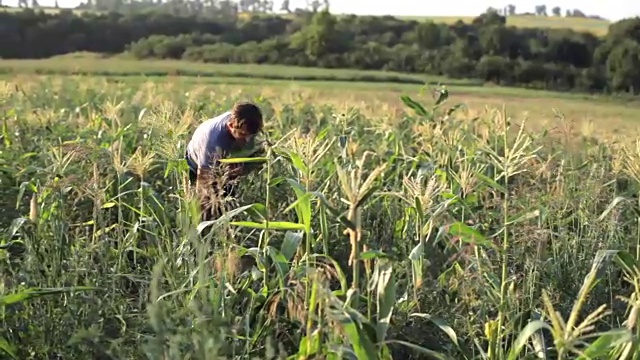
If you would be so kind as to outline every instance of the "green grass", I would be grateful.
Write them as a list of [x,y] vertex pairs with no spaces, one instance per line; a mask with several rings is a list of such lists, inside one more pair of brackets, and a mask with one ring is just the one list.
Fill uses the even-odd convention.
[[[431,359],[434,351],[449,359],[481,359],[480,350],[490,359],[519,359],[533,352],[531,346],[546,344],[547,358],[574,359],[579,351],[598,359],[638,359],[637,302],[623,303],[617,296],[638,298],[640,241],[635,195],[640,189],[639,150],[564,132],[521,132],[521,117],[511,118],[499,109],[449,111],[460,99],[454,89],[437,107],[432,100],[406,100],[396,109],[366,90],[327,95],[328,90],[200,83],[191,78],[147,81],[126,76],[121,83],[98,77],[20,76],[0,82],[1,139],[0,176],[0,257],[3,265],[1,350],[21,358],[37,357],[141,359],[228,358],[300,358]],[[183,157],[186,141],[199,122],[244,99],[254,99],[264,110],[268,140],[263,168],[246,178],[226,217],[209,224],[200,224],[197,199],[189,186]],[[550,330],[543,342],[538,337],[542,328]],[[626,285],[621,271],[634,283]]]
[[[430,86],[443,85],[454,91],[459,97],[471,99],[479,99],[497,104],[496,102],[509,104],[515,110],[529,111],[547,107],[551,104],[562,104],[561,110],[579,116],[587,116],[592,109],[588,105],[604,106],[613,111],[624,111],[626,116],[632,118],[638,102],[637,98],[630,96],[613,96],[607,95],[565,92],[558,92],[521,88],[515,88],[476,84],[472,81],[440,79],[419,84],[334,80],[317,80],[261,79],[258,85],[256,81],[259,75],[248,74],[247,77],[238,72],[236,76],[205,77],[193,76],[171,76],[172,80],[187,86],[210,85],[224,85],[238,87],[253,87],[257,85],[264,86],[268,88],[291,89],[311,89],[325,93],[326,97],[340,100],[354,93],[369,94],[373,93],[388,100],[398,98],[401,93],[410,92],[425,92]],[[162,83],[166,81],[166,77],[149,75],[101,75],[88,72],[84,75],[74,75],[82,78],[101,77],[105,76],[108,81],[134,84],[144,81]],[[8,79],[16,75],[8,74],[1,76]]]
[[[173,60],[147,60],[143,61],[132,59],[125,55],[108,57],[99,54],[82,52],[56,56],[48,59],[26,60],[0,59],[0,76],[11,77],[19,74],[48,75],[77,75],[108,76],[112,78],[134,77],[133,81],[141,77],[149,79],[158,78],[161,82],[165,76],[188,78],[201,78],[211,83],[247,84],[259,82],[271,85],[276,84],[300,84],[317,87],[336,87],[336,90],[361,89],[404,91],[416,91],[417,86],[443,84],[455,88],[458,92],[522,98],[598,99],[596,98],[613,99],[613,97],[564,92],[560,93],[522,88],[500,87],[484,83],[480,80],[462,79],[451,79],[444,77],[381,71],[370,71],[346,69],[331,69],[274,65],[244,64],[210,64]],[[627,101],[634,101],[632,97],[622,98]]]
[[[595,35],[602,36],[606,35],[611,22],[607,20],[603,20],[586,18],[571,18],[550,16],[544,17],[525,15],[507,16],[507,25],[522,28],[540,28],[563,29],[572,29],[576,31],[581,31],[594,33]],[[471,23],[475,17],[462,17],[452,16],[440,17],[418,16],[401,16],[402,19],[422,21],[430,20],[439,23],[451,24],[461,20],[466,23]]]
[[[30,60],[0,60],[0,74],[58,74],[62,75],[83,74],[111,76],[188,76],[211,77],[234,77],[262,79],[300,81],[341,81],[422,84],[426,82],[436,83],[446,79],[441,77],[430,77],[418,75],[389,72],[340,69],[331,69],[311,68],[277,65],[235,64],[210,64],[171,60],[147,60],[143,61],[127,58],[122,56],[106,58],[96,54],[75,53],[46,59]],[[469,80],[461,80],[454,83],[473,85],[481,82]]]

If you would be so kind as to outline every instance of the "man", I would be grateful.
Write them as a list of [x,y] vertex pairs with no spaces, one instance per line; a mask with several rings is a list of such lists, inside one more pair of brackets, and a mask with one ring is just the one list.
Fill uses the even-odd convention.
[[[201,205],[203,213],[203,220],[210,220],[222,215],[220,194],[224,198],[235,195],[235,182],[238,177],[245,175],[253,168],[247,164],[221,164],[218,160],[223,158],[234,157],[252,157],[258,153],[252,150],[255,146],[255,137],[263,128],[263,117],[260,109],[256,105],[249,103],[238,103],[231,110],[204,122],[196,129],[187,147],[185,156],[190,168],[190,183],[196,185],[196,190],[201,196]],[[237,156],[238,153],[248,151],[248,154]],[[210,194],[213,190],[214,196]]]

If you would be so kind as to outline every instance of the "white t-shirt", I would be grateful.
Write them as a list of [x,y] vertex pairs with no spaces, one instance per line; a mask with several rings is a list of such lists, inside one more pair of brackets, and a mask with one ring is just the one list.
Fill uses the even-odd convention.
[[191,139],[187,146],[187,156],[194,162],[190,166],[196,166],[202,168],[210,168],[216,165],[218,159],[229,155],[235,146],[235,140],[227,128],[227,123],[231,116],[231,112],[229,111],[215,117],[207,120],[200,124],[193,134]]

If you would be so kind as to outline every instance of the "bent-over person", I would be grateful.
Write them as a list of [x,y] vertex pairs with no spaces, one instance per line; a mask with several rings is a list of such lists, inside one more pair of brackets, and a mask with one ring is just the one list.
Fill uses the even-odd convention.
[[256,151],[250,152],[255,146],[255,137],[263,128],[263,117],[259,107],[251,103],[238,103],[229,111],[203,122],[194,132],[187,148],[185,157],[189,166],[190,185],[196,185],[196,190],[200,197],[202,216],[203,221],[211,220],[220,217],[224,212],[223,203],[228,196],[235,197],[238,178],[248,174],[254,167],[244,163],[228,164],[221,163],[217,160],[232,157],[236,154],[249,151],[249,154],[240,157],[250,157],[258,155]]

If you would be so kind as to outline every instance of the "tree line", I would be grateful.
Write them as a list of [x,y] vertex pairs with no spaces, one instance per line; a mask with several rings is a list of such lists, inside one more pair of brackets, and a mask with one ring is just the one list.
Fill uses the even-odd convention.
[[[546,5],[536,5],[533,12],[526,12],[518,14],[516,11],[516,6],[512,4],[508,4],[502,8],[496,8],[490,7],[487,11],[489,12],[494,11],[501,15],[510,16],[526,15],[527,16],[540,16],[545,17],[549,16]],[[565,17],[570,18],[588,18],[602,20],[603,18],[597,15],[588,15],[579,9],[565,9]],[[557,17],[562,17],[562,8],[559,6],[554,6],[551,10],[552,16]]]
[[81,14],[64,11],[53,14],[27,9],[20,12],[0,12],[0,58],[42,58],[79,51],[115,54],[128,51],[137,58],[184,59],[203,62],[277,64],[313,67],[384,70],[447,76],[451,78],[475,78],[502,85],[519,86],[565,91],[572,90],[595,92],[640,92],[640,18],[626,19],[612,24],[606,37],[600,38],[590,33],[561,29],[518,28],[506,25],[506,18],[495,11],[489,11],[475,18],[472,23],[443,24],[401,20],[393,17],[353,16],[335,16],[326,11],[292,14],[288,16],[254,15],[245,18],[177,15],[155,12],[124,14],[114,12],[103,14],[89,12]]
[[[88,0],[79,4],[75,9],[99,11],[113,11],[125,13],[148,10],[169,12],[175,14],[214,14],[222,12],[228,14],[249,13],[273,13],[277,10],[285,13],[315,12],[330,8],[330,0],[307,0],[298,7],[293,8],[290,0],[194,0],[186,2],[182,0],[156,0],[152,1],[140,0],[125,1],[121,0]],[[495,11],[502,15],[516,16],[522,15],[548,16],[547,5],[535,5],[535,12],[525,12],[518,15],[515,4],[508,4],[502,8],[489,7],[487,11]],[[599,15],[587,15],[579,9],[566,9],[565,17],[572,17],[602,19]],[[39,0],[18,0],[18,8],[46,8],[39,4]],[[552,15],[558,17],[562,15],[562,8],[555,5],[552,9]],[[59,9],[58,1],[55,0],[54,8]],[[4,6],[2,0],[0,0],[0,6]]]

